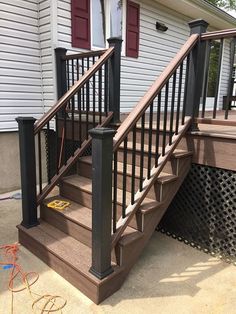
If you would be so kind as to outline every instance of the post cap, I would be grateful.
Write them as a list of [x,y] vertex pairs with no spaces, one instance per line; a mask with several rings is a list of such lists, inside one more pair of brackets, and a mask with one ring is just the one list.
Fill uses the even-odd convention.
[[62,53],[66,54],[67,50],[66,48],[61,47],[57,47],[56,49],[55,47],[55,52],[58,53]]
[[111,44],[117,44],[115,43],[120,44],[123,42],[123,41],[121,37],[111,37],[107,39],[108,43]]
[[22,116],[18,117],[15,119],[18,123],[25,124],[34,124],[36,120],[34,117],[20,117]]
[[99,138],[104,139],[102,138],[112,137],[116,134],[116,130],[115,130],[111,128],[108,128],[100,127],[98,128],[94,128],[90,130],[89,129],[89,134],[90,134],[92,138]]
[[208,28],[209,23],[202,19],[195,19],[197,20],[193,20],[189,22],[188,23],[191,30],[191,34],[198,34],[205,33],[207,30],[207,26]]

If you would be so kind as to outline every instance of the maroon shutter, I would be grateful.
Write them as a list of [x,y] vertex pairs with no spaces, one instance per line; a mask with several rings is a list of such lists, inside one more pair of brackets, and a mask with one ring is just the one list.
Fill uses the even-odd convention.
[[81,48],[90,49],[90,0],[72,0],[71,5],[72,28],[72,46],[75,47]]
[[127,3],[127,18],[126,39],[126,55],[130,57],[134,57],[136,58],[138,57],[139,49],[139,35],[140,15],[140,8],[139,4],[133,2],[128,0]]

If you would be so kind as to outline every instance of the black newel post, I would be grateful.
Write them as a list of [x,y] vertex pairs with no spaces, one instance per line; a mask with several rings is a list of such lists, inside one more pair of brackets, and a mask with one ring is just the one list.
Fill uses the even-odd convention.
[[114,113],[113,118],[113,123],[119,123],[120,121],[120,80],[121,58],[121,54],[122,40],[123,39],[114,37],[115,38],[109,38],[108,41],[110,47],[114,47],[115,49],[114,53],[111,59],[109,69],[109,110],[113,112]]
[[[199,40],[198,44],[194,48],[191,53],[190,58],[189,69],[188,84],[186,102],[186,115],[194,118],[198,116],[199,110],[200,101],[202,94],[203,89],[204,73],[205,68],[206,48],[206,42],[201,41]],[[191,30],[190,34],[199,34],[205,33],[209,24],[205,20],[200,19],[189,22],[189,25]],[[192,126],[192,130],[197,129],[197,125],[193,123]]]
[[113,145],[113,137],[116,132],[112,129],[104,128],[97,128],[89,131],[92,138],[92,265],[89,271],[98,278],[101,279],[113,272],[111,265],[111,236],[112,214],[112,167]]
[[57,48],[55,49],[56,59],[56,64],[57,82],[57,95],[59,100],[66,92],[67,90],[66,69],[66,62],[65,58],[67,51],[67,49],[63,48]]
[[36,119],[29,117],[19,117],[15,120],[18,122],[19,132],[20,163],[21,171],[21,178],[22,200],[22,213],[23,219],[21,223],[24,227],[29,228],[33,227],[39,224],[37,217],[37,209],[36,186],[36,173],[35,150],[34,123]]

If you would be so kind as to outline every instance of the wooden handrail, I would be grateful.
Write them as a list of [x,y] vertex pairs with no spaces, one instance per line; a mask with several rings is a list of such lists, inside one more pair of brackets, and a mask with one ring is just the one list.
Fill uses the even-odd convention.
[[201,34],[201,40],[214,40],[223,38],[227,38],[236,37],[236,28],[232,29],[229,29],[218,31],[209,32]]
[[116,134],[114,138],[114,142],[113,151],[116,151],[122,142],[127,136],[144,113],[151,103],[162,89],[178,67],[185,58],[196,44],[199,38],[199,34],[192,34],[177,54],[172,60],[162,73],[150,88],[143,98],[140,100],[136,107],[132,110],[128,116],[118,129]]
[[106,49],[104,50],[91,51],[87,52],[74,54],[72,54],[67,55],[62,59],[65,60],[80,59],[88,57],[99,56],[100,56],[106,52],[107,51]]
[[110,47],[112,48],[107,49],[105,53],[101,56],[101,58],[97,60],[93,66],[81,77],[81,79],[76,82],[56,103],[43,117],[36,122],[34,130],[34,134],[36,134],[55,116],[57,112],[59,112],[68,101],[77,93],[79,89],[83,87],[87,81],[91,78],[104,63],[110,58],[114,51],[114,47]]
[[167,145],[166,152],[165,156],[160,156],[158,160],[158,166],[152,168],[151,175],[150,179],[146,178],[144,182],[144,186],[142,192],[138,191],[135,195],[135,201],[133,205],[131,203],[127,206],[126,211],[126,218],[120,218],[117,223],[117,231],[113,234],[112,239],[112,249],[115,247],[123,233],[126,228],[140,207],[143,201],[147,195],[153,185],[156,181],[161,172],[180,141],[185,133],[189,129],[191,122],[191,117],[186,117],[184,125],[180,129],[178,134],[173,136],[173,142],[171,145]]

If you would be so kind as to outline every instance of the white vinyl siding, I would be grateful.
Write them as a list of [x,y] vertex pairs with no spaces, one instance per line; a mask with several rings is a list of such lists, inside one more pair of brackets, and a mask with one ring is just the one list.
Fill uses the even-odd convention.
[[231,48],[230,47],[230,40],[224,40],[222,55],[221,70],[220,80],[219,87],[218,105],[218,109],[222,109],[223,105],[223,96],[227,96],[228,90],[230,70],[230,52]]
[[[140,35],[139,58],[135,59],[135,58],[122,57],[121,80],[121,105],[122,111],[127,112],[133,108],[164,69],[189,36],[189,27],[187,23],[190,19],[184,16],[180,16],[175,12],[168,9],[152,1],[146,1],[141,0],[137,1],[134,1],[140,4]],[[156,21],[164,23],[169,29],[165,32],[156,31]]]
[[[20,115],[33,116],[37,119],[54,104],[56,99],[56,77],[54,48],[61,47],[68,49],[68,53],[72,53],[84,51],[83,49],[76,49],[71,46],[71,0],[0,0],[0,124],[0,131],[17,130],[15,118]],[[140,35],[139,58],[130,58],[122,55],[121,70],[121,111],[128,112],[134,107],[147,90],[168,64],[189,36],[189,29],[188,22],[192,19],[150,0],[132,0],[140,4]],[[225,41],[220,84],[219,106],[222,106],[223,96],[227,94],[227,90],[229,67],[229,41]],[[157,31],[155,26],[157,21],[164,23],[169,28],[165,33]],[[125,34],[125,19],[123,25],[123,34]],[[125,6],[126,0],[122,2]],[[125,37],[123,45],[125,47]]]
[[[190,19],[166,8],[152,1],[139,0],[134,2],[140,3],[140,34],[139,59],[124,57],[123,55],[121,66],[121,111],[130,111],[136,105],[139,100],[176,53],[189,36],[189,27],[187,23]],[[58,46],[63,47],[68,49],[68,53],[78,52],[84,50],[71,47],[71,21],[70,0],[58,0]],[[157,31],[155,27],[156,21],[160,21],[166,24],[169,28],[167,32],[163,33]]]
[[40,52],[38,30],[38,9],[37,0],[23,1],[25,0],[15,0],[10,3],[8,0],[0,0],[0,90],[0,131],[17,130],[17,124],[14,119],[18,116],[33,116],[38,119],[43,113],[42,104],[41,73]]
[[53,25],[53,13],[52,9],[53,9],[52,5],[54,0],[39,0],[39,32],[41,55],[42,77],[42,84],[43,100],[44,112],[48,111],[51,106],[55,103],[56,97],[56,88],[55,73],[54,56],[53,33],[53,27],[57,25]]

